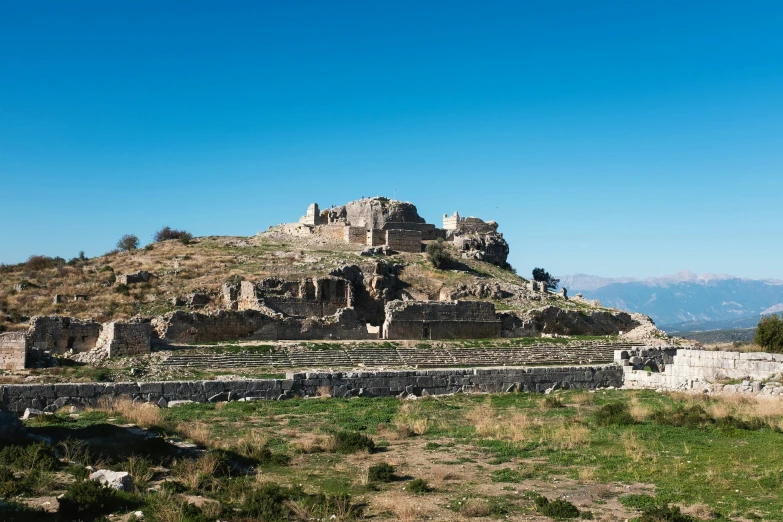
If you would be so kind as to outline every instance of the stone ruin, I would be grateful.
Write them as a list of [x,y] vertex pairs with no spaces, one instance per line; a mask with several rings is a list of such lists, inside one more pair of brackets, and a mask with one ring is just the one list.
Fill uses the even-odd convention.
[[446,302],[394,301],[386,305],[386,319],[383,325],[383,339],[468,339],[501,337],[501,322],[496,315],[494,303],[482,301],[452,301]]
[[151,330],[149,321],[122,322],[116,321],[102,324],[91,320],[81,321],[66,316],[37,316],[32,318],[26,331],[0,334],[0,369],[9,370],[19,370],[25,368],[31,350],[53,354],[80,353],[104,351],[108,356],[150,354]]
[[282,231],[299,236],[315,235],[333,241],[370,247],[369,254],[376,254],[375,247],[385,247],[393,251],[418,253],[423,251],[423,242],[441,239],[451,242],[462,252],[463,257],[481,260],[503,267],[507,266],[509,248],[501,233],[497,232],[498,224],[492,220],[487,222],[475,217],[462,217],[456,212],[451,216],[444,214],[442,229],[426,222],[418,213],[414,204],[381,197],[365,198],[321,211],[317,203],[310,204],[304,216],[295,224],[283,225]]

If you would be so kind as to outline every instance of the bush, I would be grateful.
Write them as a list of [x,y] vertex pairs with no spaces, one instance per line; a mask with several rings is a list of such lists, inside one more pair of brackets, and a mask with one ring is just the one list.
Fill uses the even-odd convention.
[[117,249],[121,251],[129,251],[136,250],[139,244],[139,240],[137,236],[130,234],[126,234],[119,239],[117,243]]
[[426,254],[427,258],[435,268],[442,269],[448,266],[453,261],[447,245],[440,237],[438,240],[427,245],[426,250]]
[[67,489],[63,497],[60,501],[59,514],[67,520],[77,520],[92,519],[102,515],[123,509],[130,509],[138,504],[129,495],[121,493],[92,480],[74,482]]
[[642,494],[628,494],[618,498],[619,502],[624,506],[630,509],[642,510],[654,507],[658,505],[654,498],[648,495]]
[[365,451],[372,453],[375,447],[375,444],[373,440],[366,436],[357,432],[339,432],[334,435],[335,443],[335,451],[339,453],[353,453],[359,451]]
[[541,282],[546,284],[547,288],[552,289],[556,289],[560,281],[560,280],[555,278],[542,268],[533,268],[532,274],[534,281]]
[[493,470],[490,477],[492,482],[503,483],[521,483],[525,478],[518,472],[512,469],[508,468],[501,468],[503,469]]
[[378,464],[370,467],[368,471],[368,480],[375,482],[391,482],[393,479],[395,467],[385,462]]
[[552,395],[547,395],[544,400],[544,405],[547,409],[551,409],[564,408],[565,406],[561,399],[557,397]]
[[595,416],[597,423],[601,426],[609,426],[613,425],[624,426],[634,424],[634,420],[629,411],[627,404],[618,402],[606,404],[596,411]]
[[651,507],[644,510],[638,522],[696,522],[696,519],[688,515],[682,514],[679,507],[671,507],[667,505],[665,506]]
[[119,283],[121,284],[117,284],[114,288],[114,292],[125,296],[129,296],[130,294],[130,288],[127,284]]
[[406,490],[410,493],[418,495],[426,494],[432,490],[427,481],[423,479],[419,478],[413,480],[406,485]]
[[56,258],[52,258],[47,256],[39,255],[34,255],[29,257],[25,264],[25,268],[28,270],[36,271],[55,267],[56,263],[55,262]]
[[7,446],[0,451],[0,465],[7,466],[13,470],[22,472],[41,471],[49,471],[53,469],[57,462],[53,449],[49,446],[43,443],[35,443],[25,446],[13,445]]
[[758,324],[754,342],[766,350],[775,353],[783,353],[783,320],[776,314],[762,318]]
[[158,242],[175,239],[180,240],[184,244],[189,244],[193,238],[192,234],[183,230],[176,230],[167,226],[156,232],[153,241]]
[[538,512],[546,516],[556,519],[564,519],[575,518],[579,516],[579,510],[571,503],[563,499],[557,499],[550,502],[545,496],[540,496],[534,500]]

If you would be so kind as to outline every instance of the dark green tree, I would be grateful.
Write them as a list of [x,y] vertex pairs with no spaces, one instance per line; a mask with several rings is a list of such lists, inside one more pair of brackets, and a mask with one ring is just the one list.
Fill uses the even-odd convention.
[[776,313],[762,318],[758,324],[754,341],[765,350],[776,353],[783,353],[783,321]]
[[139,240],[137,236],[130,234],[126,234],[121,237],[117,244],[117,248],[122,251],[129,251],[137,249],[139,244]]
[[555,278],[542,268],[534,268],[532,272],[533,279],[538,282],[542,282],[546,284],[547,288],[552,289],[556,289],[559,283],[559,279]]
[[453,261],[447,245],[443,239],[439,238],[438,240],[427,245],[426,250],[426,256],[435,268],[442,269],[449,265]]

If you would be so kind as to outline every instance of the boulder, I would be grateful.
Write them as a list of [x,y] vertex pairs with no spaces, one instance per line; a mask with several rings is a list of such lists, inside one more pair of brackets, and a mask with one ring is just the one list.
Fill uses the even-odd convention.
[[9,412],[4,411],[0,411],[0,442],[5,443],[11,443],[18,442],[24,439],[27,434],[27,430],[22,421],[15,415]]
[[109,470],[101,469],[89,475],[90,480],[97,481],[113,489],[124,491],[130,490],[133,486],[132,476],[127,472],[118,472]]

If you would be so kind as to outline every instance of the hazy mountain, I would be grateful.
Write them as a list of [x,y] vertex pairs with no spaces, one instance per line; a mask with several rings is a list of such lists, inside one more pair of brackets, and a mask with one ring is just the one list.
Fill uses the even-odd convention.
[[783,311],[783,281],[746,279],[724,274],[706,274],[698,275],[688,270],[659,278],[636,279],[632,278],[607,278],[582,274],[561,276],[561,286],[567,287],[570,296],[581,292],[585,298],[599,300],[603,305],[646,314],[652,317],[659,326],[671,325],[671,331],[691,331],[697,329],[710,329],[754,326],[762,314]]

